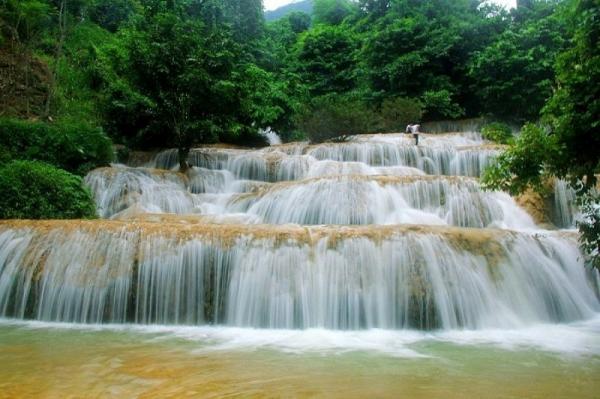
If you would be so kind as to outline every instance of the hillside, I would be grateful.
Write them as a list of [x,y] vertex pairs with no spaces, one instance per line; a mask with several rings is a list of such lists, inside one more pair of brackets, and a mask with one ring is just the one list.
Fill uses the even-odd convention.
[[265,17],[266,21],[273,21],[279,19],[292,12],[304,12],[308,14],[312,14],[313,6],[313,0],[305,0],[285,5],[274,10],[265,12]]

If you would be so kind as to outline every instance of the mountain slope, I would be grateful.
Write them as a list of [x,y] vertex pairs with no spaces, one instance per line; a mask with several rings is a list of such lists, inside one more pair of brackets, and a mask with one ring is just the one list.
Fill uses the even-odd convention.
[[296,11],[304,12],[308,14],[312,14],[313,8],[313,0],[304,0],[285,5],[274,10],[265,12],[265,17],[266,21],[273,21],[281,18],[292,12],[298,12]]

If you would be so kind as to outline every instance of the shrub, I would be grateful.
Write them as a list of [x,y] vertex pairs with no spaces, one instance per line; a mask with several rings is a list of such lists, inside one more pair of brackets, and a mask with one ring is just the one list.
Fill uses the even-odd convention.
[[84,186],[81,178],[47,164],[35,161],[13,161],[0,167],[0,219],[59,219],[92,218],[96,216],[94,203],[90,193]]
[[586,261],[588,265],[595,268],[600,272],[600,195],[597,190],[590,190],[584,194],[580,194],[579,203],[583,217],[577,223],[580,233],[580,241],[581,247],[586,257]]
[[555,136],[549,134],[538,126],[530,123],[523,126],[521,133],[507,150],[500,155],[494,164],[486,168],[481,180],[484,188],[494,190],[508,191],[512,194],[520,194],[530,187],[539,192],[544,192],[545,165],[548,160],[554,159],[560,156],[560,149]]
[[427,120],[435,120],[447,118],[455,119],[463,116],[465,112],[452,98],[453,95],[447,90],[441,90],[437,91],[426,91],[421,97]]
[[377,114],[367,107],[365,103],[357,99],[346,97],[337,97],[330,96],[318,98],[314,101],[311,107],[307,107],[300,115],[298,119],[298,126],[299,130],[307,135],[311,142],[316,143],[327,141],[343,141],[349,136],[374,131],[380,123]]
[[34,160],[42,161],[76,174],[83,175],[93,168],[105,165],[113,160],[112,144],[101,129],[92,127],[82,123],[60,124],[56,125],[38,122],[33,122],[8,119],[1,119],[0,124],[0,148],[4,149],[3,158]]
[[420,102],[415,100],[400,97],[393,99],[388,99],[382,102],[380,113],[381,121],[381,130],[384,132],[403,132],[407,125],[419,122],[423,114],[422,106]]
[[484,139],[492,141],[498,143],[503,144],[507,144],[511,143],[513,138],[512,129],[507,125],[503,123],[495,122],[487,125],[482,128],[482,135]]

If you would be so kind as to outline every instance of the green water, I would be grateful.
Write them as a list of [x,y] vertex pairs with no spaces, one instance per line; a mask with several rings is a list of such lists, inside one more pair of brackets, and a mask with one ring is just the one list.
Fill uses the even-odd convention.
[[260,337],[261,331],[232,330],[227,345],[201,333],[195,339],[183,338],[176,334],[125,328],[108,330],[79,329],[27,324],[1,324],[0,329],[0,397],[54,398],[207,397],[303,397],[452,398],[598,398],[600,394],[600,356],[588,354],[553,353],[542,349],[524,348],[504,349],[496,345],[466,345],[431,339],[413,340],[405,345],[406,352],[386,353],[380,350],[352,349],[351,338],[346,349],[310,351],[308,343],[299,343],[293,351],[266,346],[240,344],[245,335]]

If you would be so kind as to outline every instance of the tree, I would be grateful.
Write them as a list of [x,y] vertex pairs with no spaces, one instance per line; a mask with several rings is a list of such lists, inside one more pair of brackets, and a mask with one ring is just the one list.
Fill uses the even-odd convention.
[[532,125],[526,125],[521,135],[510,149],[500,156],[499,163],[486,171],[484,182],[489,188],[504,188],[514,192],[523,192],[527,187],[541,188],[543,180],[548,177],[569,178],[577,190],[579,198],[587,215],[580,224],[583,248],[590,257],[591,265],[600,266],[600,219],[598,215],[599,199],[595,189],[597,180],[596,175],[600,169],[600,153],[597,149],[600,144],[598,130],[600,123],[600,87],[595,83],[600,81],[600,47],[598,42],[600,35],[600,10],[597,0],[575,0],[567,16],[567,25],[573,28],[571,44],[559,57],[556,64],[557,88],[544,109],[542,120],[546,129]]
[[506,31],[499,36],[495,42],[475,54],[469,65],[468,75],[473,81],[475,95],[481,104],[484,112],[501,119],[522,123],[528,120],[537,119],[543,106],[551,95],[555,74],[553,66],[558,54],[564,47],[565,21],[554,11],[556,4],[538,1],[532,6],[536,12],[528,8],[521,13],[521,17]]
[[402,132],[408,124],[412,124],[421,120],[423,114],[422,105],[420,102],[406,98],[390,98],[383,101],[380,111],[381,123],[383,132]]
[[313,14],[315,22],[318,23],[333,25],[339,25],[345,18],[351,14],[354,8],[353,3],[347,0],[314,0],[313,10]]
[[116,32],[119,27],[133,16],[136,11],[136,3],[132,0],[92,0],[88,12],[91,20],[110,32]]
[[329,93],[342,93],[350,91],[356,87],[356,80],[354,70],[356,66],[355,53],[359,44],[355,36],[346,29],[340,26],[320,25],[305,33],[301,38],[296,48],[297,69],[309,87],[311,95],[317,96]]
[[555,137],[549,134],[542,128],[530,122],[523,127],[514,144],[499,156],[496,163],[486,170],[482,179],[483,186],[489,189],[508,191],[515,195],[523,192],[530,187],[538,191],[543,191],[546,175],[553,160],[561,157],[560,146]]
[[297,34],[307,31],[311,25],[311,18],[309,14],[302,12],[297,11],[289,14],[285,17],[288,21],[293,32]]
[[5,0],[0,8],[0,28],[2,28],[3,34],[10,37],[15,42],[26,44],[31,44],[40,37],[41,33],[47,29],[52,13],[52,7],[46,2],[39,0]]
[[[516,191],[521,191],[529,185],[537,185],[544,175],[552,175],[584,182],[586,190],[594,187],[596,180],[595,174],[599,169],[600,153],[596,150],[600,144],[598,129],[600,122],[600,87],[592,83],[600,80],[600,53],[598,42],[600,29],[596,23],[600,17],[600,10],[595,6],[596,0],[577,0],[569,18],[570,24],[574,29],[570,47],[560,55],[556,64],[557,78],[557,88],[544,109],[542,121],[546,128],[527,125],[513,147],[509,151],[500,167],[511,180],[501,184]],[[490,177],[490,183],[495,184],[503,181]],[[537,147],[540,151],[533,151]]]
[[195,142],[214,141],[221,132],[228,131],[238,134],[247,127],[239,123],[234,116],[239,109],[236,87],[233,81],[234,63],[237,49],[227,33],[221,30],[206,30],[201,21],[190,18],[180,7],[159,1],[154,1],[155,9],[147,10],[142,19],[138,18],[132,28],[125,33],[125,45],[129,53],[130,77],[136,90],[149,101],[152,116],[146,129],[156,134],[164,129],[169,132],[167,142],[173,142],[178,149],[181,170],[187,169],[187,158],[190,148]]
[[374,16],[375,17],[381,17],[390,9],[391,5],[391,0],[359,0],[358,5],[359,3],[359,9],[366,13]]
[[262,35],[264,31],[264,19],[263,4],[262,0],[225,0],[224,5],[225,11],[233,26],[234,37],[237,42],[246,43],[258,40]]
[[300,114],[298,120],[299,129],[310,139],[311,143],[318,143],[326,141],[345,141],[349,136],[357,134],[362,134],[374,131],[380,124],[379,116],[362,101],[354,96],[331,95],[315,98],[312,102],[311,107],[306,107]]
[[[126,129],[135,130],[136,142],[144,141],[161,147],[174,146],[178,149],[180,169],[184,170],[188,167],[187,160],[191,146],[197,143],[214,142],[218,140],[256,143],[259,137],[258,130],[280,120],[287,104],[274,81],[273,75],[254,64],[244,54],[245,45],[236,43],[227,25],[208,26],[204,23],[205,11],[198,7],[190,9],[188,3],[178,5],[171,1],[152,0],[147,2],[144,13],[136,17],[128,28],[121,31],[121,43],[100,49],[99,75],[103,77],[106,111],[121,127],[112,125],[111,132],[118,135],[127,135]],[[131,110],[136,117],[131,118]]]
[[561,146],[561,158],[550,160],[556,175],[564,176],[569,175],[586,182],[587,189],[595,186],[600,157],[600,133],[600,62],[600,8],[597,0],[577,0],[569,18],[569,25],[575,29],[570,47],[558,57],[556,66],[557,78],[557,88],[544,110],[544,122],[550,124],[554,138]]

